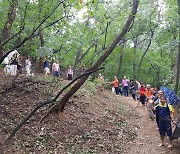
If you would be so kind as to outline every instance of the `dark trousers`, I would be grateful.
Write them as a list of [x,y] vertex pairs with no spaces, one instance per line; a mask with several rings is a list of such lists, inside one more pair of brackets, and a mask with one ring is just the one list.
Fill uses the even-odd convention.
[[68,74],[68,75],[67,79],[70,80],[72,80],[72,74]]
[[135,89],[131,89],[130,91],[134,100],[136,100],[136,93]]
[[143,106],[144,104],[145,106],[146,96],[145,95],[140,95],[139,99]]
[[59,71],[54,71],[53,73],[54,77],[59,77],[60,74]]
[[133,99],[136,100],[136,94],[132,94]]
[[128,96],[128,86],[124,86],[123,89],[124,96]]
[[119,88],[119,92],[122,96],[123,94],[123,93],[120,87]]
[[116,95],[119,95],[119,87],[114,87],[115,89]]

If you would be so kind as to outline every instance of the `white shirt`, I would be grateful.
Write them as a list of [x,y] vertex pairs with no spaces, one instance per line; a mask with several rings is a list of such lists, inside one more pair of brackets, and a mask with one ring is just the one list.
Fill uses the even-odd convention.
[[5,57],[3,61],[3,64],[8,64],[9,62],[9,58],[7,57]]

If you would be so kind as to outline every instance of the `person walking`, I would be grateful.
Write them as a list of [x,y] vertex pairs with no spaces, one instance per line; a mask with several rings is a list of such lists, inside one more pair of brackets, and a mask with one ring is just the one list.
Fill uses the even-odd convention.
[[15,76],[17,73],[18,57],[18,54],[14,54],[11,60],[12,60],[10,64],[10,72],[12,76]]
[[31,74],[31,65],[32,65],[29,57],[28,56],[25,62],[26,76],[30,76]]
[[67,80],[72,80],[73,78],[73,70],[71,66],[72,65],[69,65],[67,71],[66,72]]
[[49,76],[48,75],[50,72],[50,68],[49,61],[46,59],[48,58],[46,58],[43,64],[44,64],[44,68],[45,76]]
[[131,81],[125,78],[127,77],[125,75],[122,81],[123,88],[123,92],[124,96],[128,97],[128,83]]
[[164,139],[166,135],[167,135],[169,139],[169,143],[168,148],[169,148],[173,147],[172,140],[172,130],[171,121],[174,125],[175,123],[174,118],[174,114],[175,112],[172,106],[168,104],[167,103],[166,99],[163,95],[161,98],[160,96],[160,102],[155,108],[157,116],[158,114],[159,120],[159,129],[161,144],[158,146],[162,146],[166,145],[164,143]]
[[114,76],[113,86],[115,90],[117,96],[118,94],[119,96],[119,82],[116,76]]
[[141,81],[140,83],[141,85],[139,91],[138,90],[139,94],[139,101],[141,102],[141,106],[145,106],[146,97],[145,92],[146,91],[145,87]]
[[134,80],[130,80],[130,88],[129,88],[132,95],[132,97],[136,102],[136,89]]
[[149,115],[150,119],[153,120],[155,119],[155,115],[153,111],[153,89],[152,91],[151,86],[149,83],[147,86],[146,84],[146,89],[145,93],[146,97],[146,105]]
[[5,57],[2,63],[4,74],[7,75],[8,74],[7,67],[8,69],[9,59],[8,57]]
[[59,61],[55,61],[52,65],[52,70],[54,78],[55,77],[59,77],[60,75],[60,68],[58,62]]

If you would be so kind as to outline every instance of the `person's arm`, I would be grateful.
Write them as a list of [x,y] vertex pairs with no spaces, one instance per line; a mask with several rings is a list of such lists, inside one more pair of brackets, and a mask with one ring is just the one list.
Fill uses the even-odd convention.
[[175,115],[175,111],[173,107],[173,106],[168,104],[168,105],[170,112],[171,120],[173,124],[176,124],[175,118],[174,113]]
[[177,124],[175,118],[174,114],[176,113],[174,112],[170,112],[170,113],[172,124],[176,125]]

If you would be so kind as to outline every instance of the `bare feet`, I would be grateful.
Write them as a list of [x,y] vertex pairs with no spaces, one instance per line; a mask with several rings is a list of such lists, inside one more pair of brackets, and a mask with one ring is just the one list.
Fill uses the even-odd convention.
[[169,143],[168,148],[172,148],[173,146],[174,145],[170,144]]

